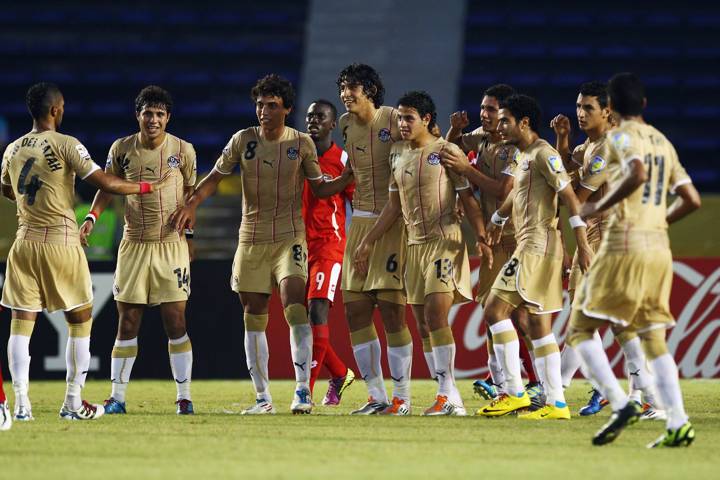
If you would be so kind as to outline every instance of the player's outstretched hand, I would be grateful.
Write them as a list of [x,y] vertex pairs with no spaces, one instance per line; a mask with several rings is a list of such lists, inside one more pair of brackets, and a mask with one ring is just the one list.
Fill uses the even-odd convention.
[[94,223],[90,220],[85,220],[81,226],[79,231],[80,241],[83,246],[89,247],[88,238],[92,231],[94,227]]
[[169,216],[168,225],[170,226],[179,232],[186,228],[194,228],[196,217],[196,212],[195,208],[185,205],[187,206],[179,207]]
[[489,222],[486,227],[487,245],[491,246],[495,245],[499,243],[502,231],[502,227],[498,226],[491,222]]
[[469,125],[469,121],[468,116],[466,111],[456,111],[450,115],[450,123],[453,128],[461,130],[465,128]]
[[589,248],[585,247],[578,247],[578,255],[579,265],[581,270],[583,274],[586,273],[589,268],[592,261],[593,253]]
[[443,149],[440,154],[442,164],[458,174],[463,175],[472,167],[467,158],[459,149]]
[[366,277],[368,273],[369,267],[369,258],[371,250],[370,245],[363,241],[358,246],[354,253],[353,261],[355,268],[362,277]]
[[571,129],[571,124],[569,118],[564,115],[560,114],[551,119],[550,126],[555,132],[558,137],[566,137],[570,135]]
[[481,265],[487,265],[487,268],[491,269],[494,261],[492,249],[490,246],[483,242],[479,241],[477,244],[478,254],[481,258]]

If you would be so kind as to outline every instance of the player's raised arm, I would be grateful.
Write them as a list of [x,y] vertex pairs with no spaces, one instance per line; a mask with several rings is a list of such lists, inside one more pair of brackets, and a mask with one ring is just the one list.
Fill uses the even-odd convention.
[[391,190],[389,194],[389,201],[383,208],[375,223],[371,229],[362,240],[353,254],[353,261],[359,272],[363,275],[367,275],[369,257],[372,250],[372,245],[387,231],[392,227],[400,216],[402,211],[400,200],[399,191],[395,190]]
[[497,197],[500,201],[504,200],[512,189],[513,181],[513,176],[509,173],[504,173],[500,179],[494,179],[485,174],[472,166],[468,160],[466,155],[460,151],[455,149],[444,149],[441,153],[441,160],[444,166],[456,173],[465,177],[471,182],[479,187],[482,192]]
[[569,143],[569,139],[571,131],[571,124],[569,118],[564,115],[560,114],[551,119],[550,126],[554,131],[556,135],[555,149],[560,153],[566,171],[572,171],[576,170],[581,166],[572,160],[572,154]]
[[462,139],[463,129],[469,127],[469,119],[466,111],[457,111],[450,115],[450,127],[445,137],[446,140],[455,144],[461,148],[463,148],[463,144]]

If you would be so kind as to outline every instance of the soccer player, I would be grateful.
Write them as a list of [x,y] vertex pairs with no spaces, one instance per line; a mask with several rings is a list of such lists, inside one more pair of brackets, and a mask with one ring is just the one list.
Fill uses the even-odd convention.
[[397,109],[383,105],[384,88],[378,73],[370,66],[363,64],[351,64],[341,71],[337,80],[340,98],[348,112],[341,116],[339,123],[356,183],[353,199],[353,213],[349,229],[342,273],[343,300],[356,362],[369,393],[368,402],[350,414],[368,415],[380,413],[397,401],[389,401],[384,385],[381,364],[381,347],[373,321],[375,306],[379,309],[386,335],[388,360],[393,386],[392,398],[398,401],[409,401],[412,357],[412,339],[405,320],[406,299],[403,288],[403,273],[405,269],[406,233],[404,224],[397,222],[373,244],[367,275],[362,275],[356,271],[352,258],[360,242],[372,227],[388,200],[388,186],[391,175],[389,157],[392,144],[400,139]]
[[[489,218],[504,201],[512,189],[517,165],[517,148],[503,142],[497,130],[499,105],[515,92],[511,85],[499,84],[486,89],[481,104],[481,127],[463,135],[462,130],[470,124],[465,111],[454,112],[450,118],[451,126],[445,138],[460,146],[465,153],[472,151],[477,155],[474,165],[465,160],[465,155],[454,156],[450,150],[443,153],[442,162],[454,171],[468,178],[476,187],[476,194],[482,206],[484,218]],[[493,246],[493,263],[484,262],[480,269],[476,300],[484,307],[493,282],[504,264],[508,261],[516,246],[515,230],[510,219],[503,229],[501,240]],[[531,338],[527,335],[528,325],[527,310],[520,308],[511,313],[511,318],[522,334],[523,340],[520,350],[527,371],[529,383],[526,388],[535,407],[540,409],[545,403],[545,397],[535,374]],[[488,330],[487,335],[488,362],[491,380],[477,380],[474,384],[475,392],[487,399],[491,399],[504,392],[505,383],[504,374],[493,351],[492,335]]]
[[559,198],[568,206],[577,241],[581,268],[587,268],[591,254],[586,238],[585,225],[578,217],[579,205],[558,152],[538,136],[541,113],[537,100],[525,95],[512,95],[502,104],[499,112],[498,131],[505,142],[515,145],[520,152],[513,191],[492,217],[489,231],[493,245],[499,239],[503,225],[512,213],[516,232],[517,246],[510,259],[502,268],[489,294],[483,315],[493,336],[493,347],[505,374],[507,384],[506,393],[478,411],[478,415],[489,416],[504,415],[530,406],[530,399],[521,384],[517,333],[509,317],[514,309],[523,306],[529,311],[529,332],[534,347],[536,367],[547,396],[547,404],[539,409],[519,417],[526,419],[570,419],[570,413],[565,401],[560,375],[560,353],[551,328],[551,314],[562,309],[562,268],[563,248],[558,224],[557,210]]
[[[186,232],[178,232],[168,225],[168,218],[178,207],[184,205],[184,198],[192,192],[196,177],[196,155],[192,144],[166,132],[166,128],[171,117],[173,101],[169,93],[158,86],[149,86],[142,89],[135,100],[135,110],[140,132],[114,141],[109,151],[105,168],[106,172],[131,181],[154,180],[169,172],[172,179],[166,186],[149,196],[130,196],[126,198],[124,235],[119,247],[113,290],[119,316],[117,335],[111,356],[111,371],[112,393],[104,404],[105,414],[126,414],[126,392],[138,350],[138,335],[145,307],[159,305],[163,325],[168,337],[168,348],[171,368],[177,389],[177,414],[194,414],[190,390],[193,357],[191,343],[186,330],[185,310],[190,291],[190,239],[186,240]],[[112,201],[112,195],[99,191],[80,230],[81,241],[86,244],[95,222]]]
[[8,343],[8,357],[15,395],[14,418],[23,421],[34,419],[28,394],[30,360],[29,343],[38,312],[63,310],[68,324],[66,394],[60,413],[61,418],[72,420],[90,420],[99,418],[104,412],[102,405],[88,403],[80,397],[90,363],[90,343],[92,303],[93,298],[90,274],[85,254],[81,246],[74,211],[74,183],[76,175],[104,191],[126,195],[146,195],[160,188],[169,177],[165,174],[157,183],[129,182],[103,172],[92,160],[86,148],[75,138],[58,132],[64,114],[64,98],[58,86],[48,83],[39,83],[29,87],[25,101],[33,120],[32,130],[10,144],[4,153],[2,165],[2,195],[17,203],[18,231],[9,253],[1,304],[12,309],[10,337]]
[[[448,319],[449,311],[453,304],[472,300],[468,254],[461,234],[460,221],[455,211],[456,199],[458,195],[481,246],[480,253],[488,255],[488,261],[492,262],[491,248],[482,243],[485,237],[484,222],[480,208],[473,196],[468,180],[440,164],[442,152],[452,150],[461,155],[459,148],[441,137],[437,138],[431,133],[436,123],[436,109],[432,98],[424,91],[410,91],[398,100],[399,128],[403,141],[393,145],[390,155],[391,173],[389,188],[389,199],[370,231],[365,234],[356,251],[354,261],[358,272],[367,273],[373,244],[397,223],[401,213],[408,228],[408,249],[405,275],[408,300],[418,324],[429,331],[434,359],[435,373],[439,386],[434,404],[424,411],[425,415],[465,415],[466,411],[455,383],[454,372],[455,345]],[[382,413],[393,415],[410,415],[410,400],[403,398],[393,398],[393,404]]]
[[[592,339],[595,331],[609,322],[628,328],[638,334],[654,374],[657,392],[667,413],[667,431],[647,447],[666,447],[687,446],[692,443],[695,433],[684,408],[677,367],[665,341],[665,329],[675,324],[669,308],[669,298],[673,274],[671,253],[667,231],[668,224],[675,222],[700,207],[700,197],[679,161],[673,146],[661,132],[644,122],[642,113],[646,103],[644,87],[639,78],[629,73],[620,73],[611,78],[608,85],[609,106],[621,117],[620,125],[609,132],[609,149],[607,163],[609,190],[597,203],[587,202],[582,209],[582,216],[588,218],[612,208],[607,233],[602,242],[596,258],[580,283],[571,314],[569,340],[580,355],[592,378],[612,407],[613,413],[610,419],[593,437],[593,444],[602,445],[613,441],[625,427],[635,422],[641,414],[640,406],[628,399],[614,375],[602,346]],[[668,190],[680,196],[668,209],[667,202]]]
[[[311,392],[323,366],[327,368],[331,376],[327,393],[322,401],[322,405],[338,405],[346,388],[354,381],[355,375],[338,356],[329,341],[328,314],[333,302],[341,271],[346,240],[345,233],[345,209],[346,199],[351,199],[354,185],[350,183],[342,193],[323,199],[315,196],[306,180],[303,196],[303,218],[305,222],[308,251],[308,271],[309,275],[307,293],[308,309],[313,331],[313,359],[310,380]],[[336,126],[337,109],[329,100],[317,99],[308,107],[306,118],[306,128],[316,147],[320,167],[324,177],[330,179],[340,176],[347,162],[347,154],[332,141],[331,135]]]
[[274,286],[278,286],[286,320],[290,327],[290,346],[297,384],[291,407],[292,413],[311,413],[312,403],[309,385],[312,356],[312,332],[305,305],[307,270],[307,249],[301,209],[304,178],[308,179],[315,196],[326,197],[343,191],[352,178],[352,172],[347,168],[339,178],[325,182],[317,160],[316,148],[309,136],[285,125],[286,118],[294,107],[295,90],[289,81],[274,73],[259,79],[251,91],[251,98],[255,105],[259,125],[238,131],[228,142],[210,174],[202,180],[184,206],[175,211],[170,221],[178,231],[194,225],[197,206],[216,191],[217,185],[239,165],[242,184],[243,202],[243,215],[239,233],[239,243],[232,266],[231,289],[238,293],[244,310],[246,360],[256,393],[256,403],[242,414],[275,414],[269,387],[268,370],[269,351],[265,332],[268,322],[268,302]]

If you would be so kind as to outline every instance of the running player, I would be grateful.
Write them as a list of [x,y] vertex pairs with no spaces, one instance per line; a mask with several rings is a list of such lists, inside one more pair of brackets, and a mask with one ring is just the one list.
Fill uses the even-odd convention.
[[557,211],[559,198],[568,206],[578,244],[581,269],[587,268],[591,253],[587,244],[585,225],[578,217],[579,205],[558,152],[538,136],[541,112],[536,100],[524,95],[512,95],[500,107],[498,129],[504,142],[516,145],[520,152],[514,189],[492,218],[490,232],[493,244],[499,239],[503,225],[512,212],[518,246],[492,285],[483,315],[493,336],[493,347],[506,376],[507,391],[477,413],[486,416],[499,416],[530,406],[530,399],[522,388],[518,354],[519,344],[516,331],[509,316],[516,307],[525,306],[530,313],[529,330],[535,353],[536,366],[547,396],[547,403],[544,407],[520,417],[527,419],[570,419],[570,413],[566,404],[560,378],[560,354],[551,326],[551,314],[562,310],[562,266],[563,248],[558,223]]
[[132,183],[104,173],[92,160],[86,148],[77,139],[57,132],[64,114],[64,98],[58,86],[48,83],[39,83],[30,87],[26,96],[27,107],[33,119],[33,129],[10,144],[4,153],[2,165],[2,195],[17,203],[18,231],[9,253],[1,303],[12,310],[8,357],[15,395],[14,418],[23,421],[34,419],[28,394],[30,360],[29,343],[38,313],[45,309],[50,312],[64,310],[69,332],[66,350],[67,384],[65,400],[60,411],[60,418],[72,420],[90,420],[98,418],[104,414],[103,405],[87,403],[80,396],[90,364],[90,337],[92,322],[92,285],[87,261],[80,242],[73,209],[75,175],[105,191],[126,195],[143,195],[152,193],[169,178],[167,174],[154,184],[143,182]]
[[[355,375],[338,356],[330,343],[329,337],[328,314],[333,303],[340,276],[345,245],[345,207],[347,199],[351,199],[355,184],[349,184],[342,193],[323,199],[315,196],[306,181],[303,196],[303,218],[305,222],[308,248],[308,271],[309,275],[307,293],[308,309],[313,331],[313,358],[310,381],[311,392],[323,366],[327,368],[331,376],[327,393],[322,401],[322,405],[338,405],[346,388],[354,381]],[[320,166],[325,178],[330,179],[340,176],[347,162],[347,154],[332,141],[331,135],[336,126],[337,109],[329,100],[317,99],[309,106],[306,117],[306,128],[316,147]]]
[[381,347],[373,321],[375,306],[379,309],[386,335],[388,361],[393,382],[393,399],[409,400],[412,353],[412,339],[405,320],[406,299],[403,288],[403,273],[405,269],[406,231],[402,222],[397,222],[374,243],[370,258],[369,270],[365,276],[356,271],[352,257],[360,242],[372,227],[388,200],[388,186],[391,173],[389,159],[391,145],[400,139],[397,109],[383,105],[384,88],[378,73],[369,65],[353,64],[340,71],[337,81],[340,97],[348,112],[340,117],[340,125],[349,159],[355,177],[356,189],[353,198],[353,213],[349,229],[342,271],[343,300],[356,362],[368,389],[369,397],[367,404],[350,413],[362,415],[378,414],[390,406],[384,384],[381,363]]
[[[177,390],[176,405],[178,414],[194,414],[190,391],[193,354],[190,340],[186,330],[185,309],[190,290],[189,240],[184,232],[177,232],[167,224],[170,214],[184,203],[184,198],[193,192],[196,176],[196,155],[192,144],[166,132],[166,128],[171,117],[173,102],[169,93],[158,86],[148,86],[141,90],[135,101],[136,119],[139,125],[139,132],[115,141],[110,148],[105,171],[132,181],[157,179],[165,172],[171,172],[172,181],[158,192],[146,197],[130,196],[126,198],[124,235],[119,248],[113,290],[119,316],[117,335],[111,356],[111,373],[112,391],[104,406],[106,414],[126,414],[126,392],[138,350],[138,335],[145,307],[159,305],[162,322],[167,335],[170,363]],[[95,222],[112,201],[112,195],[99,191],[80,230],[81,242],[86,244]]]
[[278,286],[286,320],[290,327],[290,346],[297,384],[291,407],[292,413],[310,413],[312,406],[309,384],[312,358],[312,332],[305,305],[307,270],[307,249],[301,209],[303,182],[307,178],[315,196],[327,197],[343,191],[352,178],[352,172],[347,168],[340,177],[331,181],[324,181],[317,159],[316,147],[309,136],[285,125],[286,118],[294,107],[295,92],[291,82],[272,73],[259,80],[251,91],[251,98],[255,105],[259,125],[238,131],[229,141],[210,174],[201,181],[185,205],[171,214],[171,222],[178,231],[194,225],[197,206],[216,191],[217,185],[239,165],[242,183],[243,215],[239,233],[239,242],[232,267],[231,288],[238,293],[244,310],[246,360],[256,393],[256,403],[242,414],[262,414],[275,413],[269,389],[268,368],[269,353],[265,331],[268,323],[268,302],[274,287]]
[[[593,444],[602,445],[613,441],[625,427],[635,422],[641,414],[640,406],[628,399],[611,370],[608,359],[601,345],[592,339],[595,331],[609,322],[630,329],[638,334],[653,371],[657,392],[667,413],[667,431],[647,447],[665,447],[688,446],[694,440],[695,432],[684,409],[676,364],[665,342],[665,330],[675,323],[669,308],[669,298],[673,274],[671,253],[667,231],[667,226],[700,207],[700,197],[679,161],[673,146],[661,132],[644,122],[642,114],[646,101],[643,83],[634,74],[622,73],[614,76],[608,83],[609,106],[621,117],[620,125],[608,133],[609,147],[607,162],[609,190],[597,203],[587,202],[582,209],[582,217],[592,217],[612,207],[607,233],[602,242],[596,258],[580,283],[571,314],[569,340],[579,353],[591,376],[613,409],[612,417],[593,437]],[[667,208],[667,192],[675,192],[680,198]]]
[[[458,195],[478,239],[481,255],[486,254],[488,262],[492,263],[492,251],[484,242],[485,235],[484,222],[480,208],[473,197],[468,180],[441,165],[441,156],[445,150],[451,150],[458,155],[463,155],[458,148],[441,137],[437,138],[431,133],[436,124],[436,111],[434,101],[425,91],[411,91],[398,99],[399,126],[403,141],[393,145],[390,156],[391,172],[389,201],[368,233],[364,236],[355,253],[354,263],[359,272],[367,273],[373,244],[397,223],[401,213],[408,228],[408,244],[406,274],[408,301],[419,325],[430,334],[435,367],[434,373],[439,383],[435,403],[424,411],[425,415],[466,415],[463,402],[455,383],[454,372],[455,344],[448,320],[449,311],[454,303],[464,303],[472,300],[468,254],[462,236],[459,218],[454,211]],[[393,398],[393,403],[381,413],[393,415],[410,415],[410,402],[409,398]]]

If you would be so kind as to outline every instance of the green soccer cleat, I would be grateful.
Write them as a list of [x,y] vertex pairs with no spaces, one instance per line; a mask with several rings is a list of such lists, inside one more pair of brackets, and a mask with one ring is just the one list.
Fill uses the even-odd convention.
[[695,438],[695,432],[694,428],[690,422],[687,422],[676,430],[669,429],[655,441],[647,445],[647,448],[672,447],[678,447],[683,446],[687,447],[691,445]]

